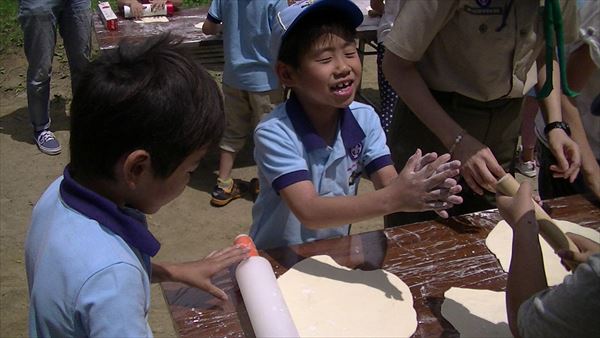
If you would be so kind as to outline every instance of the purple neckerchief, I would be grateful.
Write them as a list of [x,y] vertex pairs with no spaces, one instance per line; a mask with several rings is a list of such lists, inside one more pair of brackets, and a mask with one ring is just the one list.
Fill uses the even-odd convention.
[[[286,103],[286,110],[289,117],[295,130],[308,152],[316,149],[328,147],[321,136],[318,135],[307,116],[296,96],[292,94]],[[345,107],[340,115],[341,123],[341,136],[347,153],[350,153],[353,148],[362,142],[366,135],[354,117],[349,107]]]
[[68,166],[64,168],[63,179],[60,186],[60,194],[63,201],[71,208],[96,221],[119,236],[127,243],[146,255],[155,256],[160,248],[160,244],[148,229],[144,223],[123,211],[115,203],[88,189],[78,183],[71,177]]

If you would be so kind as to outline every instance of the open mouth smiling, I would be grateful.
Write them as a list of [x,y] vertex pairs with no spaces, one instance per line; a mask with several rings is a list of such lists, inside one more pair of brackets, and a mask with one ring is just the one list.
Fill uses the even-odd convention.
[[346,81],[340,82],[329,88],[334,92],[340,94],[345,94],[352,89],[353,81],[351,80]]

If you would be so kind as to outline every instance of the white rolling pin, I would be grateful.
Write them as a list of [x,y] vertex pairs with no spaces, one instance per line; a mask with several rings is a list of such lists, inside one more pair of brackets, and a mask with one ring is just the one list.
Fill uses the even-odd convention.
[[250,253],[248,258],[239,263],[235,271],[235,275],[255,334],[257,338],[269,337],[300,337],[284,299],[269,261],[259,255],[251,238],[246,235],[238,235],[235,240],[235,244],[245,246],[250,248]]
[[[538,221],[540,234],[551,247],[556,251],[563,249],[579,252],[578,247],[574,244],[570,238],[566,236],[562,230],[557,226],[552,218],[534,201],[534,208],[536,220]],[[516,180],[511,174],[506,174],[496,182],[496,190],[507,196],[514,196],[519,188],[520,184]],[[573,269],[576,264],[575,262],[567,262]]]

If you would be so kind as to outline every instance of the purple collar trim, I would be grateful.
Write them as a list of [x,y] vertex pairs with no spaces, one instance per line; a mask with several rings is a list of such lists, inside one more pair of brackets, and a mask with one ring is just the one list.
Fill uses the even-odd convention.
[[141,252],[154,257],[160,249],[160,244],[148,229],[144,222],[128,214],[111,201],[88,189],[78,183],[71,177],[68,166],[64,168],[63,179],[60,186],[60,192],[62,200],[71,208],[92,219],[97,221],[102,225],[109,229],[119,236],[128,244],[136,248]]
[[[294,128],[306,149],[310,152],[316,149],[328,147],[326,142],[319,136],[309,120],[296,96],[292,94],[290,98],[286,103],[286,110]],[[342,109],[341,120],[341,134],[345,149],[350,153],[353,148],[362,142],[366,136],[364,132],[348,107]]]

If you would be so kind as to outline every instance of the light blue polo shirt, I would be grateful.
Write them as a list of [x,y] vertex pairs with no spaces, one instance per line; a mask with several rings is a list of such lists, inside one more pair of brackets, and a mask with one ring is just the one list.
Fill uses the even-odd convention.
[[254,156],[258,167],[258,173],[261,189],[253,208],[253,223],[250,230],[250,235],[258,248],[265,249],[307,242],[315,240],[348,235],[349,225],[318,230],[311,230],[302,225],[278,193],[281,189],[300,181],[311,180],[320,196],[350,196],[356,194],[356,189],[362,173],[370,174],[388,165],[393,165],[386,142],[386,138],[377,115],[371,106],[355,102],[341,111],[336,139],[333,146],[329,146],[316,132],[297,99],[293,95],[289,100],[278,106],[257,125],[254,136],[255,146]]
[[271,28],[278,12],[287,7],[287,0],[213,0],[208,12],[207,20],[217,23],[223,23],[224,64],[223,77],[223,83],[234,88],[254,92],[261,92],[273,90],[278,88],[278,79],[275,73],[271,56],[270,42],[271,38]]
[[38,337],[151,337],[152,333],[147,321],[150,305],[150,278],[151,272],[150,257],[158,252],[160,245],[148,230],[144,215],[133,209],[120,209],[111,201],[80,185],[70,177],[67,166],[63,175],[51,184],[34,207],[31,224],[25,244],[26,267],[30,297],[29,316],[29,336]]

